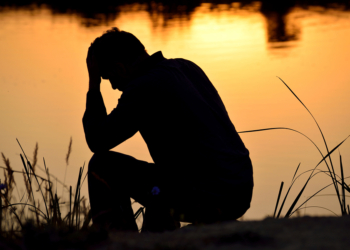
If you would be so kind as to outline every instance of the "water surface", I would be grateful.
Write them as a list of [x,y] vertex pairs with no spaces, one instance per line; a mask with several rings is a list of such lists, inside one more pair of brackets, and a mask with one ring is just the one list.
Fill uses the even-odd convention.
[[[320,7],[294,8],[277,12],[262,9],[261,3],[257,2],[242,7],[238,4],[212,5],[208,3],[199,4],[183,14],[179,13],[150,11],[149,6],[137,4],[119,6],[117,14],[97,18],[64,12],[58,14],[48,7],[18,8],[5,8],[0,13],[0,112],[1,116],[0,131],[0,149],[10,160],[15,169],[22,170],[16,138],[20,140],[28,155],[32,154],[36,142],[39,142],[39,159],[45,158],[51,173],[64,180],[65,158],[70,137],[73,136],[73,149],[67,172],[66,184],[75,186],[79,169],[92,155],[86,144],[81,121],[85,106],[85,97],[88,86],[88,77],[85,62],[87,49],[94,38],[113,26],[135,34],[143,43],[150,54],[161,50],[166,58],[186,58],[198,64],[206,73],[217,89],[235,126],[238,131],[275,127],[289,127],[300,131],[310,137],[325,152],[321,136],[309,114],[276,76],[281,77],[295,92],[313,113],[322,128],[331,149],[350,134],[350,101],[348,97],[350,92],[350,15],[349,11]],[[255,189],[251,208],[244,219],[258,219],[272,214],[281,180],[289,184],[297,166],[301,161],[300,173],[314,167],[321,158],[315,147],[301,135],[288,131],[273,131],[240,135],[250,152],[254,168]],[[114,149],[143,160],[152,161],[142,137],[138,134]],[[306,205],[311,206],[325,206],[339,214],[339,207],[331,187]],[[116,105],[121,92],[111,90],[109,82],[103,81],[102,90],[107,110],[111,111]],[[346,142],[334,155],[335,168],[339,173],[339,152],[343,157],[346,176],[350,174],[350,143]],[[310,183],[303,196],[303,200],[331,181],[320,173]],[[308,208],[306,214],[330,214],[327,210]],[[302,178],[296,182],[292,198],[299,191],[306,178]],[[87,196],[87,187],[85,182],[83,193]]]

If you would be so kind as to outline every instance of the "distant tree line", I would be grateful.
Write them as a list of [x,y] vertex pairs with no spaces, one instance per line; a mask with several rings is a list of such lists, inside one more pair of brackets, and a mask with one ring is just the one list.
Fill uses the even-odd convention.
[[166,26],[168,21],[177,18],[183,18],[190,21],[193,11],[203,3],[209,3],[211,9],[215,9],[220,5],[225,4],[230,8],[236,8],[240,9],[249,8],[249,6],[255,6],[258,1],[258,9],[252,8],[256,11],[260,11],[266,18],[268,22],[268,42],[276,42],[294,40],[298,40],[298,29],[289,34],[286,29],[286,16],[293,7],[300,7],[306,9],[312,6],[320,6],[326,8],[335,8],[343,10],[350,10],[350,0],[263,0],[259,1],[247,0],[238,1],[222,0],[99,0],[95,1],[77,0],[0,0],[0,12],[10,9],[37,9],[43,7],[49,8],[53,14],[71,14],[76,15],[81,18],[83,25],[88,27],[93,25],[108,24],[116,19],[122,10],[128,5],[132,6],[134,10],[138,8],[147,11],[150,15],[152,20],[156,20],[160,15],[164,21],[162,25]]

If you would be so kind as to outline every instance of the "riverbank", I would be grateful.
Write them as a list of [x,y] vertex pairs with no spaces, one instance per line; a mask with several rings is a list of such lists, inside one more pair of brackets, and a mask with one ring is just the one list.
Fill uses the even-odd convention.
[[291,219],[281,219],[277,220],[269,218],[259,221],[232,222],[196,227],[189,226],[173,232],[168,232],[160,234],[139,234],[111,233],[109,241],[93,249],[144,249],[142,250],[165,249],[170,250],[175,249],[238,249],[242,250],[247,249],[286,249],[290,250],[295,249],[347,249],[350,245],[349,228],[350,230],[350,216],[344,217],[303,217]]
[[271,249],[293,250],[330,249],[335,250],[339,249],[344,250],[350,246],[350,239],[348,230],[350,229],[350,216],[342,217],[304,217],[289,219],[273,219],[269,218],[259,221],[230,222],[203,226],[188,226],[172,232],[158,233],[144,233],[144,234],[125,232],[95,232],[91,230],[84,232],[69,232],[62,230],[53,229],[48,228],[39,230],[34,227],[26,226],[24,236],[19,239],[15,242],[11,242],[1,237],[0,242],[0,249],[19,249],[23,250],[32,249],[80,249],[103,250],[111,249],[126,250],[166,250],[233,249],[247,250],[252,249],[256,250]]

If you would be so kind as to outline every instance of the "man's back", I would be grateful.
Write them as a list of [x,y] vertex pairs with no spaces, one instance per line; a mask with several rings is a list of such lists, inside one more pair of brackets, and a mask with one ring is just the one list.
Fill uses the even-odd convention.
[[252,172],[248,151],[245,147],[229,118],[223,103],[216,90],[202,70],[192,62],[182,59],[165,59],[159,51],[148,62],[148,69],[133,81],[129,85],[124,91],[116,110],[120,109],[130,114],[137,129],[141,134],[147,145],[154,162],[162,167],[169,177],[195,182],[200,187],[207,188],[219,195],[223,195],[239,185],[253,185]]

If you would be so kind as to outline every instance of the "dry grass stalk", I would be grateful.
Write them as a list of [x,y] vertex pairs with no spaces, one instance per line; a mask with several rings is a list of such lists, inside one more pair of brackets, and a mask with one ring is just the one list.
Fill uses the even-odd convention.
[[35,167],[37,163],[38,148],[38,144],[37,142],[33,153],[33,165],[32,163],[33,174],[35,174]]
[[35,209],[36,220],[38,227],[40,225],[39,214],[39,212],[38,212],[40,209],[40,202],[38,198],[38,202],[37,205],[38,203],[37,207],[38,206],[36,210]]
[[4,183],[6,186],[6,188],[3,194],[3,195],[5,198],[5,206],[8,206],[12,195],[11,195],[15,184],[16,184],[15,182],[13,173],[14,173],[13,169],[11,167],[9,159],[5,157],[5,156],[2,152],[2,158],[6,167],[6,169],[4,169],[5,182]]
[[82,211],[81,211],[86,219],[87,216],[88,217],[89,210],[91,210],[87,207],[86,203],[86,199],[83,197],[81,201],[82,201],[83,206],[82,207]]
[[[27,164],[22,155],[21,156],[22,162],[26,171],[14,171],[11,167],[9,159],[8,160],[2,152],[2,158],[6,167],[2,167],[4,170],[4,184],[8,187],[1,191],[0,208],[2,204],[5,207],[0,214],[0,227],[0,231],[6,229],[8,233],[16,229],[19,233],[23,226],[22,222],[31,217],[39,227],[47,223],[51,224],[54,226],[59,226],[63,223],[68,223],[68,226],[72,226],[80,229],[81,226],[80,215],[86,217],[83,224],[86,229],[91,219],[90,205],[87,205],[87,201],[84,197],[80,199],[80,186],[83,169],[81,167],[80,170],[74,202],[73,212],[70,206],[67,216],[62,220],[60,199],[57,195],[57,187],[55,194],[53,191],[57,185],[57,179],[55,186],[50,180],[49,168],[47,168],[44,160],[45,171],[47,176],[47,179],[37,176],[34,171],[36,164],[37,166],[38,146],[37,142],[33,154],[33,160],[32,165],[27,159]],[[18,172],[23,174],[23,178],[28,198],[23,195],[19,195],[21,204],[12,204],[11,198],[14,198],[11,193],[16,185],[13,174]],[[33,192],[35,187],[33,186],[32,179],[34,176],[38,186],[38,191],[41,191],[42,196],[46,210],[46,213],[40,210],[40,201],[35,201]],[[71,137],[66,158],[67,165],[72,149],[72,139]],[[24,214],[28,211],[35,213],[29,217]],[[73,195],[70,187],[70,198],[71,200]],[[70,205],[73,205],[72,201],[70,201]],[[45,187],[45,191],[41,189]],[[25,199],[22,203],[23,197]],[[20,208],[16,206],[21,205]]]
[[33,198],[32,195],[32,186],[31,186],[29,181],[26,177],[26,175],[24,171],[25,170],[22,170],[24,181],[26,189],[28,196],[28,198],[31,202]]
[[49,187],[48,182],[45,182],[45,193],[44,197],[45,201],[48,201],[49,197]]
[[[8,199],[9,195],[8,188],[6,188],[3,190],[5,191],[0,193],[2,198],[3,196],[4,198],[5,204],[5,208],[2,209],[7,210],[7,206],[9,205]],[[5,182],[3,183],[7,186],[8,179],[7,177],[7,173],[5,169],[4,170]]]
[[64,189],[66,178],[67,168],[69,164],[69,159],[72,149],[72,137],[70,137],[70,143],[69,141],[68,151],[66,157],[66,165],[64,177],[62,192],[61,196],[63,196]]
[[[8,183],[5,184],[8,184],[8,189],[13,189],[14,185],[16,184],[14,178],[13,174],[14,172],[12,168],[11,167],[10,162],[8,157],[7,160],[5,156],[2,152],[2,157],[5,165],[6,167],[7,173]],[[6,176],[5,177],[6,179]]]
[[72,149],[72,138],[71,136],[68,148],[68,151],[66,157],[66,164],[69,165],[69,159]]
[[53,188],[53,183],[50,182],[48,185],[47,192],[48,190],[48,201],[47,199],[49,206],[49,212],[51,215],[55,213],[54,206],[54,198],[52,192],[52,191],[54,187]]

